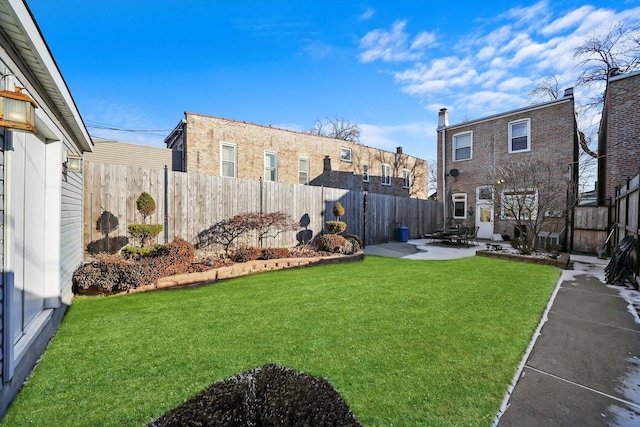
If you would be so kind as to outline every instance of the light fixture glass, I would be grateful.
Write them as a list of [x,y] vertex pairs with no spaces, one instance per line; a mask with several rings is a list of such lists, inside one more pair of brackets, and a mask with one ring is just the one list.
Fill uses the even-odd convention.
[[74,172],[78,173],[82,172],[82,158],[80,155],[76,154],[67,153],[67,160],[66,164],[67,168],[67,172]]
[[25,131],[29,132],[36,133],[35,120],[36,116],[35,113],[36,103],[27,95],[22,93],[22,88],[16,87],[14,92],[5,90],[0,91],[0,126],[8,129]]

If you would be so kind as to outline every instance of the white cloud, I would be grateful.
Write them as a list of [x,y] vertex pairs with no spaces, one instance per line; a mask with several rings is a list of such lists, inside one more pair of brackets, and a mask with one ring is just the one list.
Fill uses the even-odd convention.
[[423,48],[428,47],[433,44],[436,40],[435,34],[426,32],[421,32],[423,33],[418,34],[412,43],[410,49],[413,50],[418,50]]
[[[403,146],[403,141],[426,140],[426,136],[430,133],[434,132],[437,116],[433,116],[433,120],[422,122],[418,122],[389,125],[359,124],[362,131],[361,138],[361,143],[368,146],[394,151],[397,146]],[[409,154],[420,156],[420,153],[410,153],[406,151]]]
[[501,82],[497,87],[498,90],[502,92],[517,91],[521,90],[530,86],[532,82],[529,78],[525,77],[512,77]]
[[364,21],[371,19],[374,15],[375,13],[375,9],[371,8],[367,8],[363,13],[359,15],[358,19]]
[[[449,110],[452,123],[479,118],[521,107],[529,103],[529,92],[546,77],[555,76],[558,80],[558,91],[573,86],[581,70],[580,59],[574,56],[575,49],[583,44],[588,38],[605,34],[619,22],[624,22],[626,27],[640,23],[640,7],[620,11],[586,5],[567,10],[562,4],[544,0],[524,8],[514,8],[490,20],[481,21],[474,29],[465,34],[447,37],[447,44],[438,44],[430,32],[421,33],[411,41],[404,21],[397,21],[390,31],[374,30],[361,40],[361,61],[368,62],[379,59],[386,61],[401,59],[411,61],[408,66],[391,71],[402,92],[418,97],[424,102],[424,108],[437,118],[437,111],[444,107]],[[573,88],[577,105],[584,104],[604,89],[597,85],[589,88]],[[579,110],[580,129],[597,126],[599,114],[592,112],[588,115]],[[392,135],[388,130],[370,127],[371,137],[383,143]],[[421,51],[422,46],[429,46],[429,50]],[[432,140],[435,127],[429,131]]]
[[548,36],[561,32],[577,25],[584,21],[585,17],[591,14],[594,8],[591,6],[583,6],[555,20],[540,31],[543,35]]
[[302,52],[307,55],[311,57],[313,60],[318,61],[326,57],[331,54],[334,50],[333,46],[316,40],[304,40],[303,43]]
[[360,44],[361,53],[359,54],[360,61],[366,63],[381,60],[387,62],[416,61],[420,59],[423,55],[423,49],[434,43],[436,38],[434,34],[426,32],[422,32],[412,40],[405,31],[406,25],[406,21],[396,21],[390,31],[379,29],[373,30],[368,33],[361,39]]

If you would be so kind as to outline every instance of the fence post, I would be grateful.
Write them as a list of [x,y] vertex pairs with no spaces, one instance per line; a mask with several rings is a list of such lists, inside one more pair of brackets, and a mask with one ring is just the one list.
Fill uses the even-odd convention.
[[259,179],[259,191],[260,205],[259,212],[262,213],[263,211],[263,180],[261,176]]
[[166,245],[168,242],[168,167],[166,164],[164,167],[164,241]]

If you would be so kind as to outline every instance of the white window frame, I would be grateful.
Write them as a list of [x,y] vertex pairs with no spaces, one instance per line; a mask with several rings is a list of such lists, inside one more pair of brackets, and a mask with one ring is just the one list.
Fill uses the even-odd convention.
[[352,149],[347,147],[340,147],[340,160],[346,162],[351,163],[352,161]]
[[[278,180],[278,157],[276,152],[268,151],[264,151],[264,181],[277,182]],[[267,165],[268,156],[273,156],[274,160],[274,166]],[[274,179],[272,180],[267,178],[267,172],[273,170]]]
[[411,185],[411,170],[407,169],[403,169],[403,188],[405,189],[409,189]]
[[[465,132],[457,133],[452,136],[452,161],[456,162],[459,161],[471,160],[473,157],[473,131],[467,131]],[[467,148],[465,147],[457,147],[457,139],[468,136],[469,136],[469,157],[465,158],[458,158],[457,154],[457,150],[461,148]]]
[[[298,160],[298,183],[304,185],[308,185],[309,183],[309,172],[310,166],[308,157],[299,157]],[[301,167],[301,162],[306,162],[306,167],[304,168]],[[301,176],[304,174],[305,177],[304,182],[301,182]]]
[[[529,118],[525,119],[521,119],[509,122],[508,125],[508,153],[518,153],[527,152],[531,151],[531,122]],[[524,149],[513,150],[513,126],[516,125],[521,124],[526,122],[526,127],[527,147]]]
[[365,162],[365,163],[362,164],[362,182],[370,182],[369,165],[369,164]]
[[[467,219],[467,193],[453,193],[452,196],[452,201],[453,205],[452,214],[453,219]],[[456,215],[456,203],[463,203],[463,216]]]
[[514,190],[506,190],[502,191],[501,196],[501,217],[505,219],[515,219],[517,218],[509,213],[504,207],[508,205],[506,201],[508,197],[515,197],[519,195],[533,196],[533,199],[531,203],[523,203],[523,207],[530,206],[529,210],[533,215],[529,216],[525,215],[520,219],[530,219],[537,220],[538,204],[538,193],[537,189],[527,188],[528,189]]
[[[237,178],[238,174],[237,161],[237,144],[223,141],[220,141],[220,176],[223,177]],[[224,164],[230,162],[223,160],[223,147],[231,147],[233,150],[233,176],[228,176],[223,174],[224,168]]]
[[391,186],[391,165],[389,164],[383,163],[381,166],[381,185],[386,186]]

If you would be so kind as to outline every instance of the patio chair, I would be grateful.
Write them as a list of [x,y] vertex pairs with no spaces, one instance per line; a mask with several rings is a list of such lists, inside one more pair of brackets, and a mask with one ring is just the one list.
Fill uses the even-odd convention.
[[468,244],[472,243],[477,246],[479,244],[477,240],[477,234],[479,230],[479,226],[475,226],[477,227],[470,227],[467,229],[466,240]]

